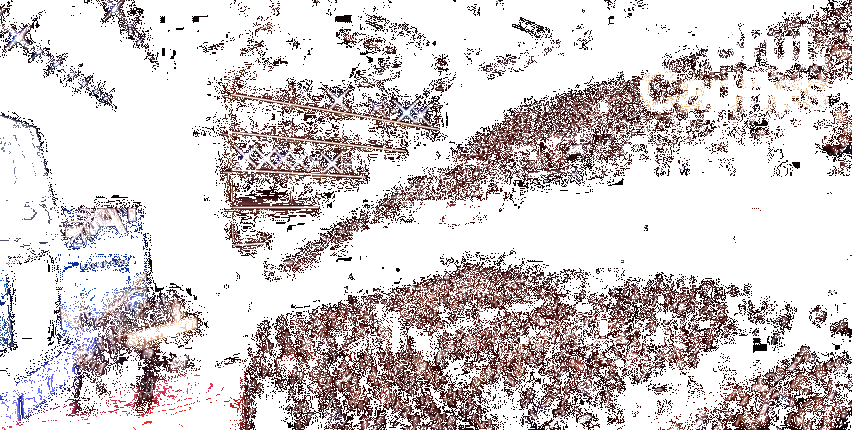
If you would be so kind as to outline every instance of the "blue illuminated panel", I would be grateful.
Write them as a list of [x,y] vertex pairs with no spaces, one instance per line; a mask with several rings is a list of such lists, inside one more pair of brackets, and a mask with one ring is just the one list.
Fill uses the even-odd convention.
[[16,381],[14,390],[0,394],[0,425],[4,426],[24,420],[48,406],[52,400],[67,395],[74,382],[74,370],[71,365],[73,358],[74,346],[66,346],[64,350],[54,353],[39,367]]
[[133,287],[134,283],[148,272],[148,262],[146,240],[143,231],[143,218],[141,209],[132,208],[86,208],[64,209],[63,238],[66,246],[59,256],[59,287],[62,327],[62,333],[66,336],[70,334],[88,335],[90,331],[87,323],[102,313],[107,303],[115,294]]
[[6,273],[0,268],[0,351],[8,348],[12,346],[12,323],[11,316],[9,313],[9,283],[6,277]]

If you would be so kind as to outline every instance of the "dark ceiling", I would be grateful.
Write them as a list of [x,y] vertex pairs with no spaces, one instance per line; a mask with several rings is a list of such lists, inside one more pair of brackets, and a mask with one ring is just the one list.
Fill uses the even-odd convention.
[[[86,206],[119,202],[139,203],[147,208],[154,277],[166,282],[187,282],[194,277],[218,283],[232,275],[223,273],[229,247],[222,215],[223,189],[217,169],[224,106],[221,96],[223,75],[247,63],[255,65],[271,86],[284,77],[339,87],[374,72],[384,64],[398,65],[399,75],[380,84],[406,97],[415,97],[444,79],[450,84],[439,100],[444,141],[435,144],[440,156],[422,160],[416,156],[401,168],[378,174],[365,199],[386,192],[417,170],[446,161],[454,148],[523,103],[620,76],[633,76],[659,68],[662,60],[723,41],[732,29],[766,29],[797,13],[813,11],[812,3],[759,1],[748,4],[729,0],[705,3],[666,0],[633,2],[589,0],[574,3],[518,0],[414,2],[302,0],[298,2],[125,1],[121,6],[124,16],[106,18],[105,4],[96,0],[51,2],[8,1],[1,22],[17,31],[33,23],[27,38],[64,62],[54,70],[45,58],[30,59],[30,53],[14,45],[0,54],[3,82],[0,113],[38,127],[56,199],[61,206]],[[679,228],[659,223],[675,239],[686,231],[701,232],[695,238],[715,239],[702,224],[715,218],[706,211],[701,220],[679,220]],[[347,29],[396,48],[394,54],[342,41],[340,35]],[[795,234],[802,245],[825,246],[811,228]],[[786,214],[784,193],[755,193],[773,202]],[[606,262],[619,260],[608,245],[595,245]],[[642,197],[617,192],[613,198],[637,205]],[[766,225],[765,235],[779,244],[787,241]],[[630,236],[617,229],[606,236],[617,243]],[[514,239],[535,250],[544,246],[521,236]],[[645,255],[642,244],[654,240],[636,237],[637,255]],[[530,222],[531,215],[506,221],[516,224]],[[488,67],[513,56],[504,69]],[[677,200],[684,189],[661,193]],[[624,220],[626,233],[637,225],[634,220]],[[136,32],[131,35],[120,23],[132,23]],[[695,194],[693,206],[700,207],[704,197]],[[789,218],[781,217],[773,224],[783,227]],[[712,200],[723,204],[729,200],[723,194]],[[577,257],[594,258],[577,247]],[[111,96],[108,103],[100,99],[104,91]],[[438,60],[447,62],[444,70],[437,69]],[[647,212],[647,219],[665,208]],[[816,196],[805,187],[802,195]],[[138,32],[144,41],[136,46]]]
[[[49,150],[48,164],[55,177],[56,194],[70,203],[116,199],[144,200],[164,193],[149,184],[179,179],[176,163],[201,171],[209,167],[186,161],[208,148],[195,138],[199,134],[217,135],[216,121],[222,116],[218,82],[227,71],[246,63],[280,62],[270,69],[270,83],[283,76],[307,79],[326,85],[352,84],[353,76],[388,63],[399,63],[400,77],[381,84],[388,89],[415,96],[430,88],[440,78],[454,77],[442,100],[442,128],[449,139],[461,142],[525,100],[532,100],[624,74],[633,75],[655,69],[662,59],[696,47],[709,46],[735,28],[766,28],[795,13],[812,11],[813,6],[802,2],[754,2],[750,8],[731,0],[704,6],[672,1],[634,2],[584,1],[567,6],[553,2],[510,1],[368,2],[331,1],[271,2],[192,2],[126,1],[120,6],[125,17],[105,19],[107,7],[100,1],[48,2],[8,1],[1,21],[15,30],[33,24],[26,38],[62,61],[62,65],[48,74],[49,62],[13,46],[1,55],[4,85],[2,113],[38,127]],[[336,35],[343,29],[359,32],[397,47],[397,54],[389,55],[341,41]],[[79,87],[85,76],[111,96],[111,106],[99,105],[100,98]],[[505,73],[485,73],[481,68],[508,56],[519,58]],[[447,61],[447,70],[438,72],[434,64],[439,57]],[[132,23],[137,33],[130,37],[120,23]],[[544,55],[543,49],[559,39],[561,46]],[[135,36],[142,33],[143,47],[135,46]],[[255,30],[271,23],[269,30]],[[104,177],[123,180],[104,182]]]

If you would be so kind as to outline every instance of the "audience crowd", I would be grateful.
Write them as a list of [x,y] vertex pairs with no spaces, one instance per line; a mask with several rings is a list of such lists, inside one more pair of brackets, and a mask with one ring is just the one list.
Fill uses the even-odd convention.
[[[540,426],[559,426],[570,420],[585,426],[620,427],[626,418],[613,399],[629,385],[637,385],[670,368],[681,372],[697,366],[705,351],[739,336],[771,332],[769,343],[775,345],[788,336],[791,307],[779,308],[769,303],[754,303],[747,290],[656,279],[645,285],[630,283],[603,295],[576,291],[570,299],[557,293],[561,277],[469,265],[446,277],[424,281],[388,295],[380,292],[305,316],[280,317],[274,328],[265,323],[258,331],[258,349],[251,351],[241,408],[244,428],[252,428],[256,400],[262,391],[280,389],[288,393],[298,429],[318,419],[329,428],[459,428],[463,422],[481,428],[513,428],[514,423],[504,423],[482,393],[490,387],[507,387],[519,394],[518,402]],[[426,200],[454,201],[481,198],[517,178],[528,178],[532,173],[559,169],[602,179],[628,167],[632,159],[622,147],[633,135],[642,134],[654,146],[657,165],[682,165],[679,149],[716,133],[723,153],[727,144],[751,138],[770,144],[786,129],[766,126],[771,112],[757,112],[740,105],[728,112],[728,122],[681,110],[656,113],[644,108],[639,90],[641,78],[622,79],[521,107],[500,124],[458,152],[456,165],[415,178],[354,218],[341,223],[280,265],[266,268],[272,278],[311,268],[328,247],[347,242],[358,232],[393,219],[398,211]],[[834,429],[848,420],[850,383],[847,355],[821,361],[805,348],[792,363],[764,375],[724,399],[723,406],[700,410],[687,427],[712,429],[781,427]],[[831,60],[795,75],[770,74],[777,80],[807,78],[833,83],[850,75],[849,2],[819,17],[788,20],[781,30],[787,32],[800,25],[809,27]],[[706,67],[700,52],[665,64],[668,69],[704,80],[720,79],[719,73]],[[850,118],[838,114],[838,138],[829,148],[835,151],[850,143]],[[413,330],[435,341],[435,358],[412,336]],[[850,336],[846,320],[832,324],[836,336]],[[454,371],[459,368],[472,378],[463,380]],[[827,317],[817,308],[814,322]],[[399,327],[388,319],[390,314],[401,321]],[[534,375],[546,384],[530,384]],[[722,72],[739,72],[738,64]],[[783,423],[775,417],[789,413]]]
[[[483,392],[490,389],[507,390],[540,428],[554,428],[571,419],[585,426],[621,427],[625,422],[624,412],[613,400],[630,385],[638,385],[665,371],[685,372],[697,366],[705,352],[739,336],[769,329],[777,343],[788,334],[791,307],[777,308],[769,302],[754,305],[747,288],[726,290],[708,282],[656,279],[644,285],[631,282],[600,295],[577,290],[569,297],[558,288],[566,276],[536,273],[517,268],[504,270],[468,264],[452,274],[427,280],[397,291],[349,299],[349,303],[318,309],[305,316],[280,317],[273,328],[265,322],[257,332],[258,347],[250,351],[251,362],[246,369],[242,407],[244,428],[252,428],[256,399],[263,390],[287,391],[297,428],[305,428],[318,419],[328,428],[458,428],[463,423],[481,428],[515,428],[522,423],[507,422]],[[791,365],[758,383],[759,393],[735,406],[730,395],[723,408],[702,410],[693,421],[719,424],[717,428],[768,428],[770,408],[780,413],[775,393],[764,388],[775,384],[792,402],[794,426],[807,418],[829,430],[848,417],[850,376],[844,373],[850,359],[841,355],[813,370],[816,359],[805,349]],[[794,393],[796,378],[802,385],[815,379],[827,387]],[[832,396],[821,416],[815,415],[816,396]],[[835,333],[849,337],[845,320],[831,325]],[[432,346],[425,346],[418,336],[429,338]]]

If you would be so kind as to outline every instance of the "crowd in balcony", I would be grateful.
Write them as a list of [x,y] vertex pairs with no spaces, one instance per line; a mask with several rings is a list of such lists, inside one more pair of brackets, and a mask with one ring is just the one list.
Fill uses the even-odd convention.
[[[564,170],[569,180],[584,178],[606,178],[617,175],[631,166],[632,157],[623,149],[633,135],[643,135],[654,149],[654,161],[661,170],[690,171],[687,161],[679,157],[680,150],[718,132],[713,148],[726,160],[727,144],[745,139],[748,130],[766,144],[770,144],[786,127],[775,129],[767,126],[756,113],[745,113],[743,106],[730,114],[731,119],[744,119],[744,126],[728,126],[730,121],[715,122],[703,115],[685,111],[669,112],[653,112],[645,107],[639,89],[642,78],[620,79],[523,106],[507,116],[502,123],[479,135],[457,153],[455,167],[438,169],[415,178],[354,218],[343,221],[332,230],[323,235],[324,239],[310,243],[298,254],[279,264],[268,266],[268,273],[276,279],[294,271],[312,267],[314,261],[331,242],[345,242],[370,225],[389,221],[401,207],[414,205],[423,200],[465,200],[481,198],[489,192],[504,189],[511,179],[529,180],[536,172]],[[850,73],[850,55],[842,47],[850,47],[850,29],[844,25],[845,17],[850,18],[850,3],[813,19],[801,18],[790,20],[784,28],[807,25],[834,55],[835,62],[848,61],[848,67],[825,66],[812,74],[831,81],[843,79]],[[669,62],[665,67],[677,73],[700,74],[700,79],[712,79],[711,68],[704,65],[702,53],[695,53]],[[839,132],[830,139],[828,148],[836,152],[851,142],[851,122],[844,107],[838,107],[832,129]]]

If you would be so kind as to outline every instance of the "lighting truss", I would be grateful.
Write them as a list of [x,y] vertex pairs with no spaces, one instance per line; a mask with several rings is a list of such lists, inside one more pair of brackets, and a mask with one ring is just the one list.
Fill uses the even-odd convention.
[[290,205],[284,206],[269,205],[265,206],[232,206],[231,209],[226,209],[227,212],[248,211],[287,211],[310,210],[315,210],[320,209],[320,206],[296,206]]
[[301,88],[299,89],[299,93],[298,100],[311,100],[311,90],[314,86],[310,83],[309,86],[305,88]]
[[344,162],[344,170],[350,172],[355,172],[356,170],[353,166],[353,157],[349,155],[347,155],[342,161],[343,164]]
[[89,85],[89,81],[93,78],[90,76],[87,78],[83,79],[83,82],[81,82],[79,87],[77,87],[78,91],[80,88],[86,87],[84,86]]
[[298,169],[303,166],[302,161],[305,157],[303,154],[299,154],[293,151],[288,151],[284,157],[285,163],[289,168],[294,169]]
[[30,57],[30,61],[32,61],[39,57],[43,56],[44,54],[44,49],[38,48],[36,49],[34,49],[33,55],[34,56]]
[[119,0],[116,4],[112,4],[108,1],[104,5],[107,9],[107,15],[103,17],[105,23],[111,16],[116,15],[124,16],[121,11],[122,5],[125,1],[123,0]]
[[27,32],[29,32],[32,27],[32,24],[30,24],[18,31],[10,30],[5,30],[12,36],[11,39],[6,47],[7,51],[15,47],[15,46],[19,46],[29,51],[32,45],[27,41]]
[[308,158],[308,163],[306,163],[307,166],[309,171],[314,170],[321,170],[319,165],[320,157],[314,157],[310,155],[306,158]]
[[230,134],[241,136],[256,137],[272,139],[288,140],[293,142],[304,143],[314,143],[322,145],[326,145],[339,146],[347,148],[359,149],[366,151],[375,151],[394,152],[405,153],[406,149],[388,148],[381,146],[361,145],[354,143],[335,142],[327,140],[309,139],[298,137],[276,136],[278,135],[270,134],[252,133],[240,131],[234,131]]
[[249,162],[256,165],[260,165],[267,162],[267,158],[266,154],[264,154],[259,150],[253,146],[249,153]]
[[324,152],[321,152],[320,155],[323,159],[323,163],[325,166],[324,171],[334,170],[336,173],[341,171],[341,169],[336,163],[341,156],[340,152],[336,154],[333,158],[329,158]]
[[104,17],[103,22],[107,22],[114,15],[118,20],[123,32],[126,32],[128,36],[135,40],[134,42],[134,46],[138,46],[146,50],[145,54],[147,55],[152,64],[157,65],[153,55],[149,52],[145,45],[142,35],[135,27],[133,23],[126,18],[121,8],[125,1],[126,0],[119,0],[115,3],[113,3],[109,0],[104,2],[104,9],[106,9],[106,14]]
[[[51,73],[55,70],[62,69],[62,63],[66,57],[53,57],[43,48],[27,40],[27,34],[39,17],[36,18],[33,22],[18,30],[6,25],[0,24],[0,32],[7,33],[10,35],[9,42],[3,49],[7,51],[19,47],[31,53],[29,61],[32,61],[39,57],[43,57],[47,59],[48,66],[47,73]],[[80,84],[75,91],[79,91],[83,87],[91,87],[90,94],[96,96],[100,96],[101,104],[109,104],[110,97],[104,93],[101,89],[90,85],[92,82],[92,76],[81,80]],[[73,81],[79,77],[77,71],[65,69],[66,80]]]
[[287,170],[256,169],[258,170],[227,170],[221,173],[228,175],[235,173],[259,173],[275,175],[296,176],[306,176],[314,178],[352,179],[367,179],[368,177],[364,175],[349,175],[345,173],[328,173],[306,172]]
[[[337,110],[302,104],[289,102],[261,97],[244,95],[246,94],[231,93],[224,97],[230,97],[251,100],[268,103],[274,103],[279,105],[311,110],[321,111],[343,116],[347,116],[371,120],[408,127],[413,127],[428,130],[439,131],[439,128],[426,125],[416,124],[411,122],[382,118]],[[418,117],[423,116],[427,109],[425,109],[418,114]],[[313,141],[319,143],[321,141]]]
[[347,111],[347,105],[344,104],[344,98],[350,90],[349,88],[340,93],[336,93],[327,88],[326,91],[332,99],[332,103],[329,107],[329,109],[333,109],[337,105],[342,107],[340,108]]
[[284,156],[277,147],[268,153],[267,162],[272,168],[277,169],[285,162],[285,157],[288,151],[286,150]]
[[93,96],[94,95],[101,94],[101,103],[98,104],[105,104],[109,105],[113,103],[110,102],[110,95],[105,93],[104,93],[96,88],[92,91]]
[[425,121],[428,125],[431,124],[424,119],[424,115],[431,106],[428,106],[422,110],[416,109],[415,104],[419,102],[417,100],[411,104],[407,107],[404,107],[399,103],[395,99],[394,103],[401,115],[396,120],[401,121],[405,118],[409,118],[412,123],[416,124],[420,121]]
[[237,154],[238,166],[244,171],[250,171],[264,173],[297,174],[303,173],[313,176],[357,178],[362,179],[365,175],[355,175],[350,173],[357,173],[353,166],[353,156],[344,157],[342,152],[332,152],[328,154],[324,150],[316,157],[289,149],[274,148],[270,152],[264,153],[257,149],[254,145],[244,151],[235,145],[235,150]]
[[386,107],[385,100],[380,100],[379,103],[376,102],[372,100],[368,99],[369,102],[371,102],[371,109],[373,113],[382,115],[385,110]]
[[63,57],[55,58],[51,58],[50,63],[50,67],[48,67],[47,72],[49,73],[53,71],[58,67],[62,65],[62,61],[65,60],[65,56],[61,56]]

